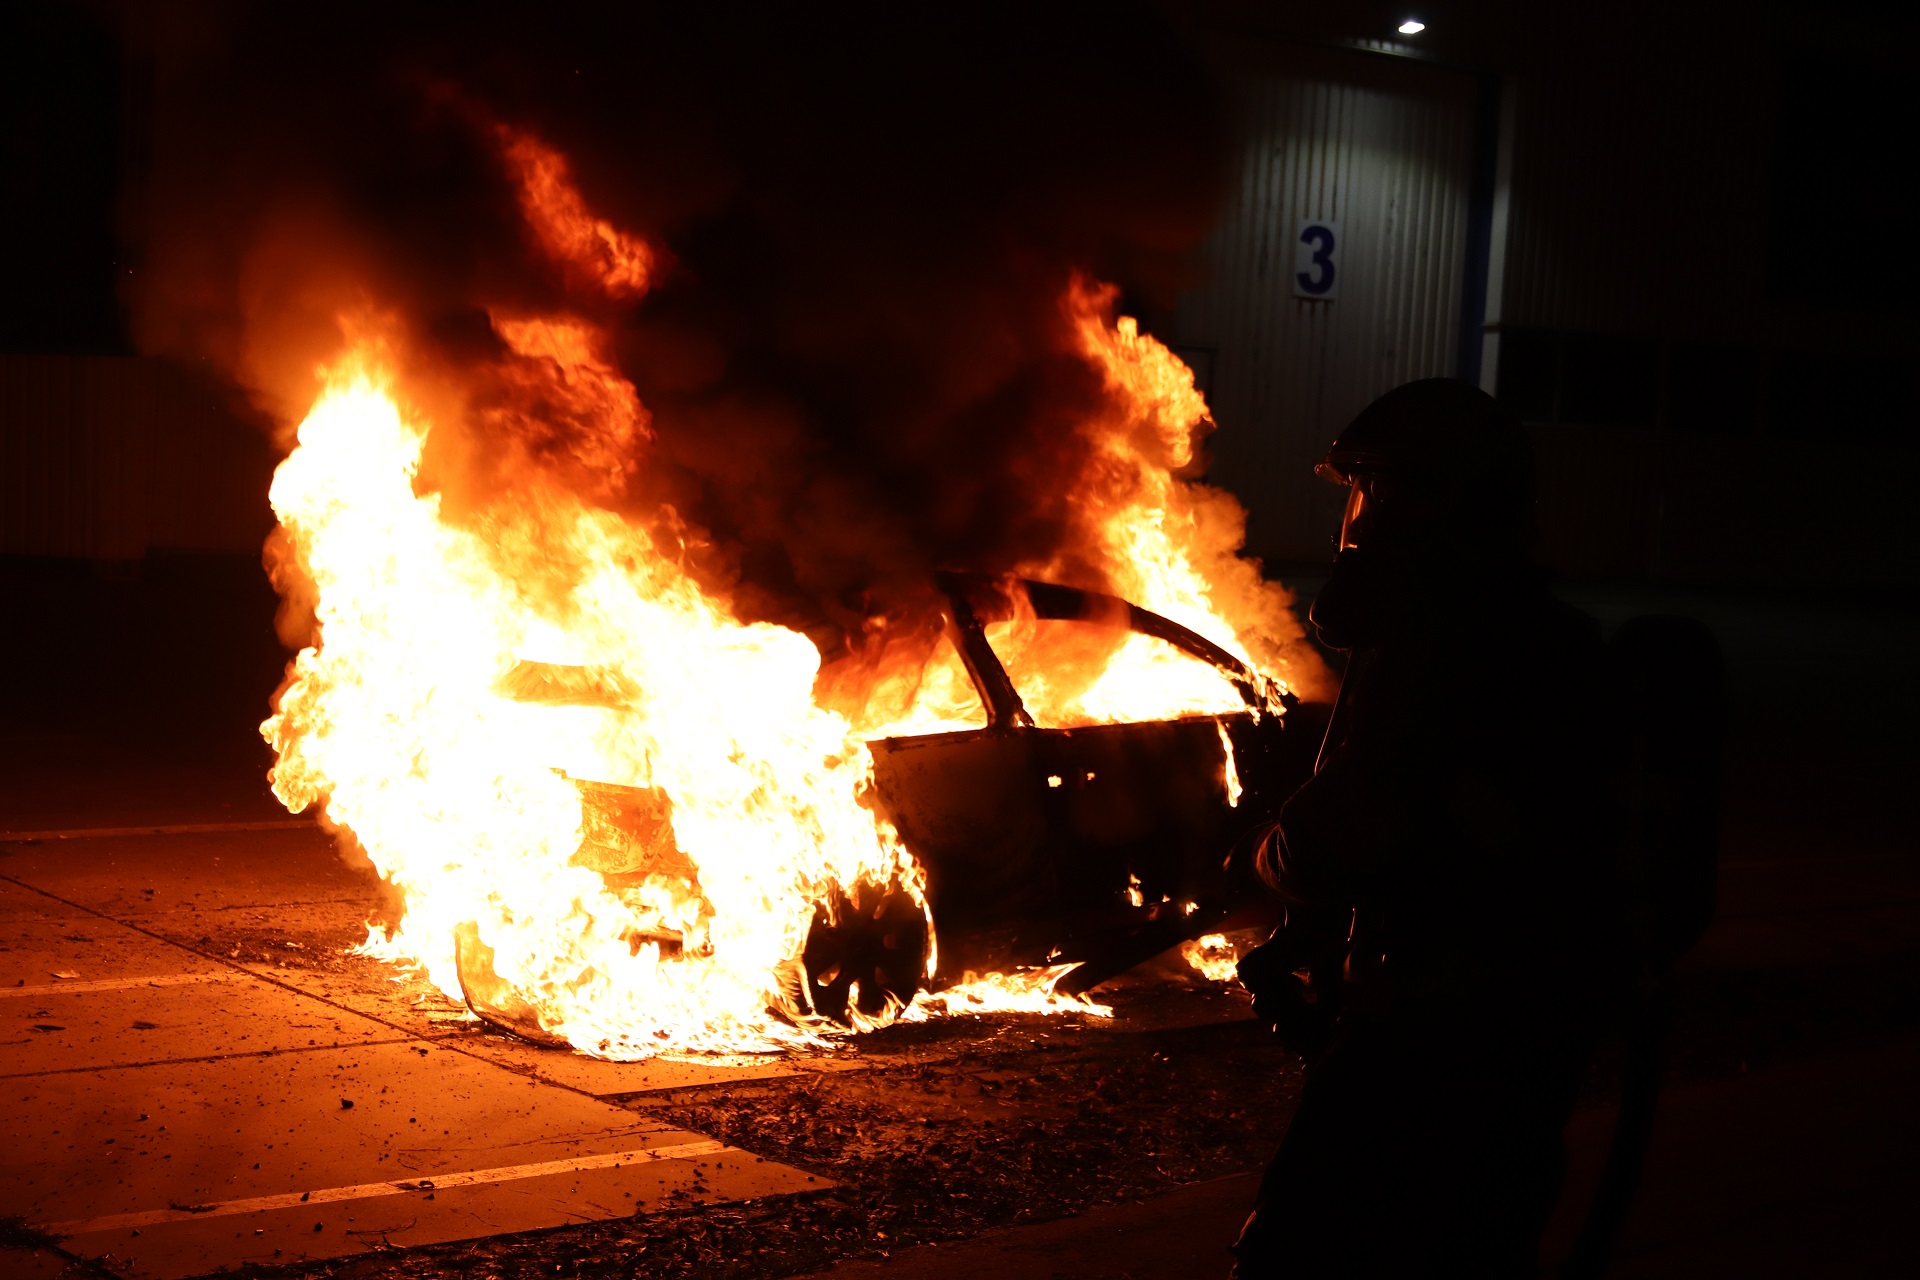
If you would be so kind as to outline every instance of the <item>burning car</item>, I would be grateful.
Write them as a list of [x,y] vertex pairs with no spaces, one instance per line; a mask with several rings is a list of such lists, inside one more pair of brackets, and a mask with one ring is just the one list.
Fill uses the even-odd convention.
[[[1027,579],[952,572],[936,574],[945,638],[976,700],[974,725],[872,739],[874,800],[925,874],[919,893],[897,884],[856,883],[816,905],[799,972],[788,977],[792,1007],[837,1024],[868,1024],[910,1003],[918,992],[990,972],[1051,970],[1050,989],[1074,995],[1192,938],[1261,919],[1267,907],[1240,851],[1312,769],[1328,709],[1285,692],[1220,646],[1174,621],[1111,595]],[[1072,724],[1029,707],[1022,685],[1045,680],[1020,642],[1040,626],[1058,626],[1108,648],[1132,644],[1201,689],[1211,686],[1214,710],[1149,721]],[[582,799],[582,842],[573,862],[597,871],[615,893],[663,877],[698,888],[699,869],[675,844],[670,799],[659,790],[573,777]],[[470,927],[459,933],[459,979],[470,1008],[489,1023],[531,1039],[563,1043],[542,1030],[531,1004],[494,972],[491,952]],[[518,702],[621,710],[624,694],[617,681],[593,668],[522,662],[502,683]],[[685,939],[665,928],[630,941],[676,953]]]
[[[478,299],[467,313],[489,336],[460,355],[381,309],[342,318],[338,342],[307,365],[319,384],[268,493],[278,523],[268,557],[300,645],[261,731],[274,750],[273,793],[294,813],[317,807],[391,887],[399,907],[371,926],[359,952],[410,968],[498,1025],[609,1059],[818,1046],[832,1029],[964,1009],[1086,1010],[1067,994],[1226,921],[1252,891],[1222,860],[1308,770],[1318,716],[1288,698],[1328,683],[1282,588],[1243,555],[1246,514],[1231,494],[1198,481],[1213,421],[1190,368],[1118,308],[1118,289],[1068,271],[994,383],[1035,401],[1001,462],[981,464],[921,528],[907,513],[793,544],[800,511],[834,485],[787,509],[751,496],[781,454],[756,455],[747,491],[707,471],[729,448],[713,414],[667,398],[648,405],[626,368],[624,319],[650,290],[665,247],[593,211],[561,151],[498,121],[485,129],[532,252],[564,296]],[[913,573],[907,566],[975,558],[1020,568],[1023,579]],[[951,431],[998,403],[982,384]]]

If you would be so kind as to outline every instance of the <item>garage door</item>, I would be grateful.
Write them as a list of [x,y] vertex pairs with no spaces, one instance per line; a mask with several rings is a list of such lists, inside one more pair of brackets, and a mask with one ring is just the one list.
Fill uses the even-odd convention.
[[1467,243],[1478,81],[1467,75],[1380,55],[1303,48],[1250,54],[1243,47],[1220,53],[1245,137],[1238,190],[1206,248],[1208,285],[1181,298],[1174,336],[1201,375],[1221,430],[1213,439],[1210,480],[1236,491],[1251,511],[1249,549],[1274,562],[1328,559],[1341,495],[1310,475],[1313,465],[1346,421],[1377,394],[1411,379],[1456,373]]

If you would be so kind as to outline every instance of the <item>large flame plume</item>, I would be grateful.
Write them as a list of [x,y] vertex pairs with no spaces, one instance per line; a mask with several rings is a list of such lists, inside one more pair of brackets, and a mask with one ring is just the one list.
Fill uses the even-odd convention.
[[[298,655],[263,731],[279,754],[272,785],[293,811],[319,805],[404,895],[403,917],[368,938],[373,953],[420,966],[457,999],[454,936],[471,925],[547,1032],[606,1058],[818,1044],[830,1028],[793,998],[814,906],[859,883],[892,887],[925,904],[922,874],[873,799],[869,739],[978,724],[977,699],[939,630],[900,611],[875,613],[824,675],[817,643],[794,629],[744,617],[727,590],[695,571],[702,532],[669,508],[620,502],[648,466],[652,420],[595,311],[488,309],[486,324],[500,354],[482,373],[433,369],[369,307],[354,318],[271,488],[286,579],[312,598],[314,638]],[[1098,405],[1073,424],[1083,441],[1063,528],[1049,557],[987,568],[1110,590],[1180,622],[1273,676],[1286,677],[1298,635],[1284,595],[1238,555],[1243,515],[1229,496],[1181,477],[1211,421],[1188,368],[1115,309],[1114,291],[1076,275],[1058,299],[1073,355],[1099,372]],[[991,633],[1040,725],[1077,725],[1237,711],[1243,704],[1227,681],[1142,636],[1055,633],[1017,616]],[[576,293],[632,305],[648,290],[663,251],[591,210],[557,151],[525,132],[497,125],[493,136],[528,232]],[[618,887],[580,860],[583,780],[660,794],[684,869]],[[1100,1006],[1053,997],[1051,973],[987,976],[886,1015]],[[490,464],[513,478],[481,499],[454,503],[426,477],[425,457],[478,435],[513,446]],[[597,699],[530,702],[514,695],[513,674],[530,663],[592,672]]]

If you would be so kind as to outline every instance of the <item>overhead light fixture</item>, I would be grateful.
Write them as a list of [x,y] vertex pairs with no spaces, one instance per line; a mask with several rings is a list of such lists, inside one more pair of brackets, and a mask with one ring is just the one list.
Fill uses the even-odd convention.
[[1416,35],[1425,30],[1425,24],[1417,19],[1413,18],[1408,18],[1401,23],[1398,28],[1399,33],[1405,35]]

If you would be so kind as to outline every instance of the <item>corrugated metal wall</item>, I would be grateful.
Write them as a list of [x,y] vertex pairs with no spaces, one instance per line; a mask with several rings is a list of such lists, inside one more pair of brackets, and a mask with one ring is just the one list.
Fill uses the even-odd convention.
[[275,457],[263,436],[207,401],[159,362],[135,358],[0,354],[0,554],[122,561],[141,559],[150,549],[227,552],[256,552],[271,523],[265,496]]
[[[1243,116],[1246,146],[1238,200],[1209,243],[1210,284],[1182,298],[1176,316],[1176,342],[1210,352],[1209,396],[1220,430],[1213,439],[1210,479],[1237,492],[1251,509],[1249,548],[1270,560],[1313,560],[1327,557],[1342,495],[1312,477],[1311,468],[1346,421],[1377,394],[1409,380],[1455,372],[1468,218],[1477,85],[1467,76],[1393,65],[1383,58],[1312,51],[1290,57],[1276,63],[1234,69],[1229,82]],[[1342,241],[1338,297],[1326,301],[1294,297],[1295,239],[1302,220],[1339,220]]]
[[[1856,49],[1857,31],[1823,44],[1813,10],[1767,11],[1712,2],[1659,9],[1660,39],[1632,12],[1603,23],[1542,27],[1513,60],[1510,206],[1503,275],[1487,310],[1502,353],[1486,377],[1533,423],[1543,559],[1566,578],[1698,583],[1868,585],[1910,590],[1920,579],[1920,526],[1908,514],[1916,441],[1903,427],[1844,421],[1863,396],[1856,356],[1895,369],[1913,364],[1911,321],[1792,300],[1769,277],[1773,236],[1789,235],[1809,272],[1829,268],[1829,245],[1858,237],[1862,228],[1842,215],[1801,228],[1783,220],[1778,184],[1798,174],[1778,142],[1804,62],[1826,48]],[[1637,348],[1648,367],[1645,411],[1629,422],[1570,408],[1575,345]],[[1521,341],[1534,341],[1532,372],[1559,384],[1550,410],[1532,393]],[[1602,377],[1617,386],[1632,379],[1630,370],[1602,366]],[[1793,385],[1818,391],[1819,405],[1780,392]],[[1895,136],[1888,121],[1861,120],[1859,128]]]

